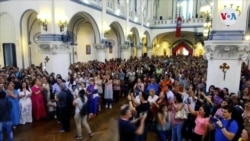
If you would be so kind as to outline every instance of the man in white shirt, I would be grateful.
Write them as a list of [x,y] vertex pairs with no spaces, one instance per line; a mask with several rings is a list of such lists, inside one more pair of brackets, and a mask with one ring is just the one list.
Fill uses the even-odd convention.
[[186,104],[190,103],[191,108],[194,109],[195,109],[196,101],[197,103],[197,98],[193,92],[191,92],[193,91],[189,89],[185,91],[182,95],[184,106],[185,109],[188,113],[189,109],[188,111],[188,105]]
[[[188,115],[188,119],[185,121],[183,125],[183,129],[185,129],[183,137],[187,140],[190,140],[192,137],[192,133],[194,129],[195,125],[195,116],[194,116],[189,113]],[[197,97],[195,97],[195,95],[192,89],[193,88],[189,88],[183,93],[183,97],[184,107],[187,112],[189,111],[188,108],[188,102],[193,110],[194,108],[195,110],[195,106],[197,101]]]
[[149,94],[150,94],[148,98],[148,101],[151,105],[151,103],[155,103],[158,98],[159,97],[155,94],[155,90],[153,89],[151,89]]
[[169,102],[174,102],[174,93],[172,91],[172,87],[169,85],[167,85],[166,88],[166,97]]

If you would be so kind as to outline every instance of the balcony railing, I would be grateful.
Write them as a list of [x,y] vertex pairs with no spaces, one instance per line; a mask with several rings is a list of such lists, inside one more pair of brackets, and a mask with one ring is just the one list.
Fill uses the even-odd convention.
[[[201,25],[203,26],[206,21],[206,19],[204,18],[195,18],[193,19],[182,19],[182,24],[187,25]],[[161,26],[170,25],[174,25],[172,24],[176,25],[177,21],[177,19],[168,19],[166,20],[155,20],[151,22],[151,26]]]

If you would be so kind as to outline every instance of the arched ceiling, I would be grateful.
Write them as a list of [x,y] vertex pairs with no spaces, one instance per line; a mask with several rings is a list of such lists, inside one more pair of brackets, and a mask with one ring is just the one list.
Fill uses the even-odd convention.
[[192,32],[184,31],[181,32],[181,37],[176,37],[175,32],[171,32],[160,34],[154,39],[159,41],[157,42],[162,42],[166,41],[171,45],[172,45],[177,42],[180,41],[188,41],[188,44],[190,44],[194,45],[196,43],[197,39],[196,33]]

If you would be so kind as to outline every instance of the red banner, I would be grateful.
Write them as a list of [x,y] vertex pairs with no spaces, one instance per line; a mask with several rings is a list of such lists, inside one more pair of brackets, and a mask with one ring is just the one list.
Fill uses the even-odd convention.
[[177,19],[176,32],[176,37],[180,37],[181,35],[181,30],[182,18],[179,16]]

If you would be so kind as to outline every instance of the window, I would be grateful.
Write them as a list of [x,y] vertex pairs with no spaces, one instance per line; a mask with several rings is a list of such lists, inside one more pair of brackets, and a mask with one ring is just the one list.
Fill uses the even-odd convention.
[[193,0],[184,0],[179,2],[181,2],[181,6],[180,9],[181,7],[180,11],[181,9],[181,14],[180,15],[185,19],[187,19],[193,17],[193,4],[194,4]]

